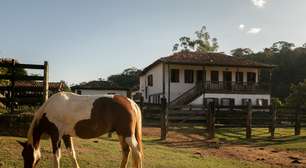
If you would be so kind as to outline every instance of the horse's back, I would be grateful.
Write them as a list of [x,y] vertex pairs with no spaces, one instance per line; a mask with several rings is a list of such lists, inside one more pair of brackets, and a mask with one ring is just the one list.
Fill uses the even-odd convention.
[[94,96],[82,96],[71,93],[62,92],[54,95],[45,103],[44,112],[49,121],[55,124],[58,128],[61,134],[67,134],[73,136],[77,136],[83,138],[92,138],[103,134],[110,131],[116,131],[122,134],[130,134],[131,130],[126,127],[133,127],[136,121],[135,104],[133,101],[123,96],[112,95]]
[[135,128],[136,118],[134,107],[131,100],[123,96],[118,96],[116,95],[111,98],[107,97],[101,97],[97,99],[93,102],[93,106],[91,112],[91,117],[88,119],[82,120],[76,123],[75,130],[77,135],[82,138],[91,138],[96,137],[108,132],[115,131],[120,135],[131,136]]
[[71,93],[64,92],[60,92],[50,97],[47,102],[43,105],[43,113],[45,113],[48,120],[53,123],[58,127],[59,131],[62,131],[62,134],[68,134],[72,136],[74,136],[74,132],[73,128],[76,123],[81,120],[90,118],[92,103],[96,98],[97,97],[89,96],[81,96]]

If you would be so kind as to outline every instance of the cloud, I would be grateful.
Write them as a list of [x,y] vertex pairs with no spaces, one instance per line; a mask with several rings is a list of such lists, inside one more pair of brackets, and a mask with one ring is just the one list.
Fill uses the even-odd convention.
[[256,34],[260,33],[262,29],[260,28],[251,28],[246,32],[249,34]]
[[264,6],[267,2],[267,0],[252,0],[252,2],[255,6],[260,8],[264,7]]
[[240,24],[239,27],[240,30],[244,30],[245,26],[244,24]]

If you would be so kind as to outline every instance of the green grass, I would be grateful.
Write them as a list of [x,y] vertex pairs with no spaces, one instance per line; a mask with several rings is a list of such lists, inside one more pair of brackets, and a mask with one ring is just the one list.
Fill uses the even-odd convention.
[[[239,144],[245,144],[256,147],[269,147],[277,149],[285,150],[300,151],[306,153],[306,128],[301,129],[301,135],[297,136],[294,136],[294,128],[277,128],[275,131],[275,138],[273,139],[270,138],[270,134],[267,128],[252,128],[252,139],[247,141],[245,134],[245,128],[217,128],[215,137],[217,141],[223,141],[228,143]],[[201,136],[207,136],[206,127],[185,127],[175,128],[175,127],[171,129],[184,134],[191,134],[189,133],[197,134]]]
[[[267,168],[272,166],[262,163],[223,158],[208,155],[202,156],[193,153],[196,151],[191,147],[171,147],[168,144],[158,140],[158,137],[144,137],[144,151],[145,155],[144,166],[146,168],[199,168],[203,167],[212,168]],[[256,147],[266,147],[284,150],[297,150],[302,152],[306,152],[306,130],[303,128],[301,136],[293,136],[293,129],[276,129],[276,137],[274,140],[270,140],[268,130],[266,129],[253,129],[253,139],[249,141],[245,139],[245,134],[244,129],[230,129],[217,129],[216,139],[231,144],[245,144]],[[92,168],[100,167],[105,168],[119,167],[121,159],[120,146],[115,136],[111,139],[104,137],[89,140],[75,139],[75,146],[79,163],[81,167]],[[22,167],[23,162],[20,155],[21,151],[21,147],[16,142],[16,140],[26,140],[22,138],[4,136],[0,136],[0,168]],[[42,140],[41,146],[42,158],[38,166],[42,168],[51,166],[52,155],[49,140]],[[205,135],[205,129],[202,127],[187,127],[183,128],[173,128],[178,132],[188,135],[189,133],[198,134],[201,136]],[[62,167],[71,167],[71,162],[68,154],[66,150],[62,147],[62,154],[63,156],[61,160]],[[205,147],[202,147],[205,151]]]
[[266,128],[258,128],[252,129],[252,139],[248,141],[245,137],[245,130],[240,128],[236,128],[238,129],[218,129],[216,137],[219,139],[223,139],[227,141],[235,143],[248,144],[252,146],[261,147],[269,147],[277,149],[287,150],[298,151],[306,152],[306,129],[302,129],[301,131],[301,135],[297,136],[294,136],[294,129],[292,128],[280,128],[276,129],[275,134],[275,138],[273,139],[270,138],[270,134]]
[[[29,106],[25,105],[23,106],[18,106],[18,108],[15,108],[14,111],[15,114],[20,113],[33,113],[40,107],[38,106]],[[3,113],[3,114],[6,113],[10,113],[10,111],[11,113],[10,108],[7,108],[4,106],[0,106],[0,114]]]
[[[238,167],[245,168],[254,168],[269,167],[266,165],[253,163],[244,161],[229,159],[218,158],[213,156],[201,157],[193,154],[192,150],[188,149],[178,149],[160,145],[156,139],[152,138],[145,138],[144,143],[144,150],[145,156],[144,167],[149,168],[199,168],[203,167],[214,168],[234,168]],[[119,167],[121,156],[120,147],[118,143],[115,139],[99,138],[97,139],[86,140],[76,139],[75,142],[78,159],[81,167],[92,168],[106,168]],[[7,137],[0,137],[0,148],[2,149],[0,152],[0,167],[10,168],[11,167],[22,167],[22,159],[20,155],[21,147],[17,144],[15,140],[24,140],[23,138]],[[50,167],[52,155],[49,147],[50,143],[48,140],[42,140],[42,159],[39,164],[39,167]],[[70,159],[64,148],[62,151],[63,156],[61,160],[62,167],[71,167]],[[98,140],[98,143],[93,142]]]

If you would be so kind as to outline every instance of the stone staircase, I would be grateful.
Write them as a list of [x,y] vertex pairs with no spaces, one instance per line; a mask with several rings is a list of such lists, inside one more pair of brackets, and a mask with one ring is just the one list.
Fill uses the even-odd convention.
[[191,102],[198,97],[203,93],[203,89],[201,88],[203,88],[201,83],[200,83],[198,84],[197,84],[192,88],[187,91],[172,101],[171,100],[170,105],[185,105]]

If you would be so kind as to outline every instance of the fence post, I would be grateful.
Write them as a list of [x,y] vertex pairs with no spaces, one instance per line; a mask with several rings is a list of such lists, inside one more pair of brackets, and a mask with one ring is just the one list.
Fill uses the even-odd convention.
[[301,127],[300,114],[302,108],[301,107],[297,107],[295,110],[295,135],[300,135],[301,131]]
[[48,98],[48,92],[49,88],[48,84],[49,86],[48,79],[48,72],[49,66],[48,68],[48,63],[46,60],[44,63],[44,73],[43,88],[43,101],[45,102]]
[[164,97],[162,97],[161,100],[162,109],[161,110],[161,114],[160,118],[161,116],[160,122],[161,120],[161,140],[166,140],[166,138],[168,130],[168,114],[167,99]]
[[272,114],[272,121],[270,129],[271,137],[272,140],[275,136],[276,121],[276,113],[277,113],[276,109],[276,105],[274,102],[270,107],[270,111]]
[[208,118],[207,122],[208,128],[208,139],[213,139],[215,136],[215,102],[210,102],[209,105],[208,111],[208,115],[207,119]]
[[247,106],[247,110],[246,125],[246,137],[247,139],[251,139],[252,131],[252,109],[251,102],[248,102]]
[[11,84],[11,90],[9,103],[10,105],[10,109],[11,113],[14,113],[15,99],[15,88],[16,72],[16,62],[13,58],[11,68],[11,80],[10,78]]

